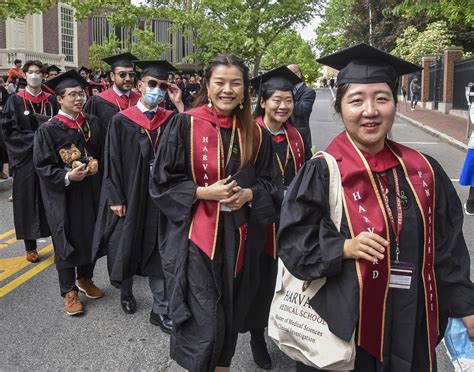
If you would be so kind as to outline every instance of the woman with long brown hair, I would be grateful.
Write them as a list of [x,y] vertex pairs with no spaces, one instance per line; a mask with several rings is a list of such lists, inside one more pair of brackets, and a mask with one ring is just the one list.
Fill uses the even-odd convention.
[[245,314],[238,310],[244,308],[245,290],[250,277],[243,264],[246,249],[261,249],[265,236],[265,230],[260,225],[274,222],[278,200],[278,192],[272,181],[274,175],[272,143],[269,134],[257,127],[251,117],[248,67],[236,56],[221,55],[211,61],[205,71],[205,81],[195,100],[195,108],[177,118],[165,131],[159,145],[150,183],[151,194],[164,216],[161,220],[160,234],[163,268],[168,279],[170,294],[170,312],[173,323],[171,342],[171,357],[189,371],[228,371],[235,349],[239,324]]

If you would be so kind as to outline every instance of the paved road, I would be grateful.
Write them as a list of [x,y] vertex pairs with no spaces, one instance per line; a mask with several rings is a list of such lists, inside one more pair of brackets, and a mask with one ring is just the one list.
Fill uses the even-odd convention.
[[[78,370],[125,370],[182,371],[168,356],[168,337],[147,322],[152,301],[146,280],[140,278],[136,279],[135,292],[139,307],[138,313],[130,316],[123,313],[119,304],[119,291],[110,285],[107,278],[105,260],[100,260],[96,269],[96,283],[105,290],[106,297],[98,300],[85,300],[86,312],[85,316],[74,318],[66,315],[59,292],[56,272],[52,264],[50,240],[46,239],[39,244],[44,257],[40,264],[27,264],[23,258],[23,246],[14,240],[12,209],[8,200],[9,192],[0,192],[0,370],[61,370],[65,369]],[[408,143],[439,160],[451,178],[457,179],[464,157],[463,153],[433,138],[401,120],[396,120],[392,137],[398,141]],[[328,90],[319,90],[311,122],[314,144],[322,150],[341,129],[342,125],[330,107],[331,97]],[[240,339],[232,367],[234,371],[260,371],[251,360],[248,335],[242,335]],[[294,370],[294,363],[270,345],[275,366],[274,371],[285,372]],[[465,219],[464,229],[469,247],[474,247],[474,219]],[[439,349],[439,372],[447,372],[453,369],[443,349]],[[462,201],[467,198],[467,190],[454,183]]]

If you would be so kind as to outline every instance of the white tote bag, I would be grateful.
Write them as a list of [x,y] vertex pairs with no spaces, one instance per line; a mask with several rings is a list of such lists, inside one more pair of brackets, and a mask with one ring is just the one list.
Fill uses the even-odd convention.
[[[325,278],[314,280],[310,282],[304,282],[294,277],[285,267],[283,262],[279,260],[276,286],[269,316],[268,333],[270,338],[276,343],[280,350],[293,359],[309,366],[325,370],[342,371],[354,369],[355,351],[354,333],[350,342],[346,342],[331,333],[326,323],[308,303],[325,283]],[[343,211],[342,204],[342,189],[341,178],[336,161],[329,153],[319,152],[312,157],[324,156],[328,164],[330,174],[329,187],[329,197],[331,217],[337,228],[340,229]]]

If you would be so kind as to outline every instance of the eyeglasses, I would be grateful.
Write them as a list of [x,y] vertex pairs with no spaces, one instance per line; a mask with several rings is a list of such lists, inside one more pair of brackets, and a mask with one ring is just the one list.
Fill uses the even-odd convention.
[[121,79],[125,79],[128,75],[130,78],[134,78],[136,77],[136,73],[132,71],[129,72],[125,71],[120,71],[122,72],[114,73],[114,74],[118,75]]
[[85,92],[71,92],[67,94],[65,94],[69,97],[74,100],[78,98],[83,99],[85,98]]
[[169,84],[164,82],[160,82],[155,80],[148,80],[148,82],[146,83],[149,88],[155,88],[158,86],[161,90],[165,91],[168,90],[169,86]]

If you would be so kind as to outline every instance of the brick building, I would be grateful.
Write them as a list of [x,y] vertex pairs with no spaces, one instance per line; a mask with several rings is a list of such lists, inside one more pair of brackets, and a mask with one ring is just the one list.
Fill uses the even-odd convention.
[[[125,28],[113,27],[104,16],[94,16],[83,22],[77,23],[74,18],[74,10],[71,6],[59,2],[48,11],[41,14],[29,15],[23,18],[17,18],[0,21],[0,72],[4,73],[13,65],[13,61],[18,58],[24,62],[31,59],[37,59],[48,64],[54,64],[64,69],[76,68],[88,64],[88,54],[89,46],[95,42],[100,44],[106,41],[111,34],[115,34],[121,42],[123,48],[129,48],[133,40],[133,28]],[[171,49],[156,58],[166,59],[173,63],[182,63],[184,57],[194,52],[192,36],[184,36],[181,29],[174,33],[169,32],[169,20],[154,20],[148,23],[154,32],[156,41],[171,44]]]

